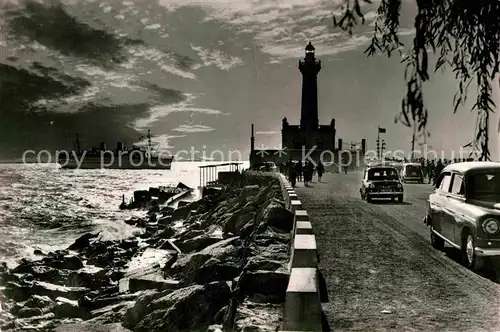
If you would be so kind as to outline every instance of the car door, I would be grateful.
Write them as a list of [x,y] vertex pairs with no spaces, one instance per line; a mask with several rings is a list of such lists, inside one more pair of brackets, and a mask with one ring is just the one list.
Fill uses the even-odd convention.
[[443,223],[443,215],[447,200],[446,196],[449,192],[451,181],[451,173],[447,172],[448,173],[442,173],[438,182],[432,201],[430,202],[432,224],[433,228],[443,236],[447,238],[450,235]]
[[460,245],[459,241],[456,240],[460,238],[460,223],[462,219],[458,209],[459,205],[464,203],[464,188],[463,177],[457,173],[453,173],[449,192],[446,195],[445,205],[443,209],[442,221],[443,233],[447,238],[455,243],[455,244]]

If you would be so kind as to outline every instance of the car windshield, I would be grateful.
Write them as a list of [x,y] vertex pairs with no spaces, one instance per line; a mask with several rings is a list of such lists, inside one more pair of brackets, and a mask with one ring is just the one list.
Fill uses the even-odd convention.
[[399,179],[398,174],[396,169],[392,168],[372,168],[368,170],[368,180],[397,180]]
[[417,174],[421,172],[421,167],[416,165],[410,165],[406,166],[406,173],[411,174]]
[[467,185],[467,189],[469,198],[474,199],[482,200],[492,202],[500,202],[500,170],[496,171],[491,171],[475,174],[468,176]]

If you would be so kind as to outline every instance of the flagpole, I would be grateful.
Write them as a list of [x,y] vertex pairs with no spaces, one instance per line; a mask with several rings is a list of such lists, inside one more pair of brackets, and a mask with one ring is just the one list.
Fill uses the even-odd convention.
[[380,142],[381,144],[380,139],[380,128],[381,127],[377,126],[377,141],[379,145],[378,145],[379,147],[377,153],[378,151],[378,158],[381,159],[381,155]]

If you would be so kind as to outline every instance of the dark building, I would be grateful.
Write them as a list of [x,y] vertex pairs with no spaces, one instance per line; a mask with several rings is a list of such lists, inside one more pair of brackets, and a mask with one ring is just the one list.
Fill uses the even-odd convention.
[[[256,164],[265,161],[270,161],[279,162],[291,159],[300,160],[306,154],[313,150],[309,155],[315,160],[319,160],[320,155],[325,162],[335,162],[341,157],[340,153],[345,150],[356,150],[356,147],[351,147],[347,149],[343,148],[342,139],[336,140],[335,118],[331,120],[329,125],[319,125],[318,96],[318,75],[321,69],[321,61],[315,58],[315,48],[310,42],[305,49],[305,55],[304,59],[299,61],[298,68],[302,75],[301,116],[300,121],[300,125],[289,125],[287,118],[283,118],[282,123],[282,151],[274,150],[267,150],[265,151],[255,150],[255,139],[252,125],[251,149],[250,158],[251,164]],[[360,154],[364,154],[365,146],[364,138],[359,146]]]
[[289,150],[300,150],[304,149],[308,151],[314,147],[318,150],[322,150],[335,151],[335,137],[336,133],[335,126],[335,119],[332,119],[329,125],[319,125],[317,76],[321,69],[321,61],[315,58],[315,48],[310,42],[305,49],[305,56],[304,60],[300,60],[298,67],[302,75],[301,117],[300,121],[300,125],[290,125],[285,117],[282,121],[282,146]]

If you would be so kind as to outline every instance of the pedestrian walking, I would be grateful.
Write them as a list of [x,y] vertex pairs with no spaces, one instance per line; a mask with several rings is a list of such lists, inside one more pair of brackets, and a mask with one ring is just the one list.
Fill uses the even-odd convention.
[[318,176],[318,182],[321,182],[322,176],[324,172],[324,167],[321,161],[319,161],[317,165],[316,169]]
[[438,185],[437,184],[437,181],[441,173],[441,172],[444,168],[444,166],[441,160],[438,160],[436,164],[436,165],[434,173],[433,182],[434,186]]
[[294,187],[296,186],[296,182],[297,178],[296,168],[294,164],[292,164],[290,168],[289,178],[290,184],[291,182],[292,187]]
[[303,171],[304,179],[304,185],[307,186],[308,186],[312,179],[314,168],[314,167],[310,161],[306,161]]
[[295,169],[296,175],[298,182],[302,182],[303,178],[302,179],[303,173],[302,161],[300,161],[295,164]]

